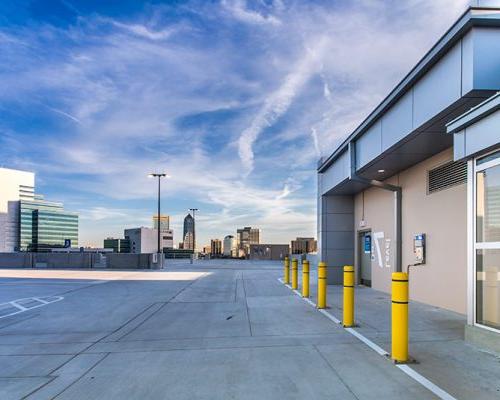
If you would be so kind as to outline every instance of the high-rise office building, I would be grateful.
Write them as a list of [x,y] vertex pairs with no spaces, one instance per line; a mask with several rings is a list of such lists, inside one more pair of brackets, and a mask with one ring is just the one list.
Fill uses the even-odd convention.
[[314,238],[310,237],[297,237],[296,239],[291,241],[291,244],[292,254],[303,254],[312,253],[317,251],[317,242]]
[[78,215],[64,210],[62,203],[44,201],[43,196],[35,194],[35,175],[31,172],[21,171],[4,168],[0,168],[0,251],[9,252],[21,250],[26,251],[44,251],[53,247],[78,246]]
[[234,236],[232,235],[228,235],[224,237],[223,248],[223,255],[227,257],[236,257],[237,255],[237,251],[236,240]]
[[222,244],[221,240],[217,239],[211,239],[211,249],[210,253],[212,257],[217,257],[222,255]]
[[32,200],[34,197],[34,191],[35,177],[35,173],[4,168],[0,168],[0,252],[12,252],[19,249],[19,200]]
[[245,227],[241,229],[237,229],[237,238],[238,256],[243,256],[245,257],[249,255],[250,245],[253,244],[260,244],[260,229],[249,227]]
[[186,249],[191,250],[195,250],[194,236],[195,234],[195,223],[194,218],[190,215],[192,214],[188,214],[184,219],[183,234],[183,248]]
[[[160,231],[162,232],[171,230],[170,229],[170,216],[168,215],[160,215]],[[154,214],[153,219],[153,229],[158,229],[158,216]]]

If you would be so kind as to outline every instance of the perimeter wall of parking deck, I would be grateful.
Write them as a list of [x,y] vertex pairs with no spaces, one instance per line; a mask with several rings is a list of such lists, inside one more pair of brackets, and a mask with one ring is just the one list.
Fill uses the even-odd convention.
[[9,268],[93,268],[100,260],[100,255],[96,253],[40,253],[18,252],[16,253],[0,253],[0,267]]
[[15,253],[0,253],[0,268],[61,268],[74,269],[97,268],[126,269],[160,269],[165,265],[163,256],[155,254],[126,254],[110,253],[105,256],[97,253],[40,253],[19,252]]

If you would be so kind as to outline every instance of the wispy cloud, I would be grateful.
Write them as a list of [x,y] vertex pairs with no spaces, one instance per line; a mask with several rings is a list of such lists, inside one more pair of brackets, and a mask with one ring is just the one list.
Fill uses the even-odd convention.
[[254,154],[252,148],[254,143],[263,130],[273,125],[282,115],[286,113],[292,102],[298,93],[318,69],[318,60],[320,59],[325,48],[326,39],[323,38],[317,42],[313,48],[305,51],[293,71],[288,74],[278,89],[269,95],[248,128],[243,131],[239,139],[239,155],[247,176],[253,169]]
[[63,116],[75,122],[80,124],[82,122],[77,118],[75,117],[70,114],[56,108],[51,107],[47,106],[47,108],[54,112]]
[[150,29],[144,25],[138,24],[127,24],[115,21],[110,21],[113,25],[140,37],[152,40],[163,40],[167,39],[180,29],[177,27],[170,27],[165,29],[155,30]]
[[[252,24],[256,24],[260,25],[265,24],[278,25],[282,22],[272,14],[264,15],[256,11],[252,10],[247,7],[246,0],[222,0],[221,4],[233,17],[243,22]],[[282,2],[277,2],[277,8],[279,9],[283,8]]]

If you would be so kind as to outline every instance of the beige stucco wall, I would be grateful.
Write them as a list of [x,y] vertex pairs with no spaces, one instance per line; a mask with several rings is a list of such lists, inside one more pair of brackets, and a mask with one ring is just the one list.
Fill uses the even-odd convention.
[[[410,286],[410,299],[466,314],[467,266],[467,207],[466,184],[460,185],[427,195],[427,171],[454,158],[451,148],[387,180],[387,182],[403,187],[402,214],[403,219],[402,230],[403,235],[402,250],[403,269],[414,261],[413,248],[413,236],[418,233],[426,233],[426,265],[411,267]],[[374,232],[383,232],[384,240],[379,240],[382,257],[382,267],[379,266],[379,257],[372,258],[372,285],[374,289],[390,292],[391,273],[394,269],[394,255],[395,251],[394,234],[394,208],[393,193],[377,188],[371,188],[355,196],[355,215],[356,243],[358,239],[358,232],[370,228],[372,232],[372,244],[375,243]],[[385,239],[389,239],[388,260],[385,255]],[[363,213],[363,195],[365,227],[360,227]],[[355,264],[358,269],[358,250],[355,252]]]

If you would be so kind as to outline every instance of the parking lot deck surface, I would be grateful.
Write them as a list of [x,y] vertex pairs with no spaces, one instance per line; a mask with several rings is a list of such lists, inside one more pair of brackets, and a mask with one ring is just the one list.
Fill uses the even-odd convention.
[[[187,399],[436,399],[437,395],[306,302],[278,280],[282,274],[281,263],[271,262],[200,260],[193,264],[181,261],[170,262],[166,270],[158,271],[63,270],[0,270],[0,399]],[[456,399],[500,399],[500,357],[483,352],[463,342],[463,316],[420,304],[411,305],[411,353],[420,363],[410,367]],[[388,295],[366,288],[356,290],[356,316],[360,326],[356,331],[386,350],[390,348],[390,320]],[[341,317],[341,288],[329,287],[329,314]],[[310,289],[314,301],[315,285]]]

